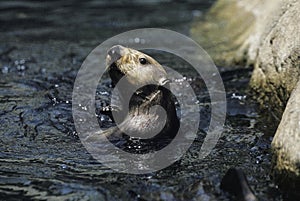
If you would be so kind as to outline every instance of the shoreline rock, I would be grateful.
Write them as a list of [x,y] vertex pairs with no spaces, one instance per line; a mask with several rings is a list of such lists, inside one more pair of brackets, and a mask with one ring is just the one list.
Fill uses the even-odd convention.
[[234,65],[255,66],[250,83],[250,87],[261,106],[263,111],[267,117],[266,121],[271,125],[277,126],[281,119],[281,122],[276,133],[272,144],[273,156],[273,173],[276,179],[283,187],[291,192],[299,190],[300,184],[300,95],[300,6],[300,2],[296,0],[277,0],[271,1],[249,0],[218,0],[202,21],[194,23],[191,30],[192,37],[202,46],[206,49],[217,65],[234,66]]
[[250,84],[250,87],[256,92],[258,101],[262,105],[268,104],[268,105],[274,106],[267,110],[273,111],[277,119],[280,119],[286,104],[292,91],[298,82],[300,75],[300,24],[299,26],[300,18],[300,1],[290,5],[289,7],[279,19],[267,36],[263,39],[258,51],[256,62]]
[[278,183],[280,183],[282,188],[300,197],[300,193],[296,189],[300,190],[300,125],[300,81],[299,81],[296,88],[291,95],[276,133],[272,142],[273,162],[273,168],[272,172],[274,176]]
[[266,1],[262,2],[259,0],[244,0],[240,1],[236,0],[218,0],[206,15],[204,20],[198,21],[193,24],[191,30],[191,36],[202,46],[206,49],[217,65],[222,65],[229,66],[236,65],[254,65],[259,47],[262,39],[268,34],[276,22],[285,11],[282,0]]

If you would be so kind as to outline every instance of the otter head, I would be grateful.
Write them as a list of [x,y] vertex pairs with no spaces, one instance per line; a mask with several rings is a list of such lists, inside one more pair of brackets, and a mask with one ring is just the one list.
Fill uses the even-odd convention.
[[136,86],[143,86],[149,84],[163,86],[169,82],[166,72],[160,64],[155,60],[151,57],[139,51],[121,46],[122,45],[116,45],[109,49],[107,53],[107,57],[106,59],[108,71],[114,85],[116,85],[120,79],[124,76],[126,76],[126,79],[129,85]]

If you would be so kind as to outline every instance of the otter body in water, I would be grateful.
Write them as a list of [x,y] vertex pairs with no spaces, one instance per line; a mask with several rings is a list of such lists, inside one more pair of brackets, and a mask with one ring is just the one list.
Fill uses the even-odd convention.
[[[176,111],[174,98],[169,90],[169,81],[167,78],[167,73],[161,65],[151,57],[139,51],[118,45],[117,45],[108,50],[107,59],[107,69],[112,81],[113,86],[117,87],[123,109],[127,107],[128,111],[124,114],[120,113],[118,118],[122,121],[118,126],[110,129],[105,132],[106,135],[115,137],[136,135],[145,138],[143,142],[159,138],[170,138],[175,136],[179,128],[179,122]],[[128,95],[130,95],[129,105],[125,100]],[[155,136],[151,136],[151,132],[155,134]],[[137,89],[133,93],[132,89]],[[123,84],[118,84],[119,81]],[[164,109],[163,114],[161,109]]]

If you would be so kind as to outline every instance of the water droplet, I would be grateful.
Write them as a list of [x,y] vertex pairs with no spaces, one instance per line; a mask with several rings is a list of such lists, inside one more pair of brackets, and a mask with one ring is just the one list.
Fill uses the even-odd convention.
[[246,98],[246,95],[238,95],[234,93],[233,93],[231,97],[233,99],[235,99],[242,100]]
[[42,68],[41,71],[41,73],[46,73],[46,69],[44,68]]
[[193,9],[192,14],[194,17],[198,17],[202,16],[202,11],[198,10],[194,10]]
[[67,167],[67,165],[63,164],[62,163],[61,168],[66,169]]
[[17,65],[17,70],[22,71],[24,71],[26,69],[25,65]]
[[2,73],[5,74],[7,74],[9,72],[9,68],[6,66],[5,65],[2,69]]
[[21,59],[19,62],[19,64],[22,64],[20,65],[25,64],[25,59]]
[[140,38],[135,38],[134,41],[135,43],[139,43],[140,42]]
[[106,91],[100,91],[99,94],[102,95],[108,95],[110,94]]
[[31,183],[31,181],[27,181],[22,184],[26,185],[30,185]]

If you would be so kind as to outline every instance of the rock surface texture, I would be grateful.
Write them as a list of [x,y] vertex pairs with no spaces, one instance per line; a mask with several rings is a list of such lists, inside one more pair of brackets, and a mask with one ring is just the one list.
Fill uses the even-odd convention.
[[[226,66],[243,65],[254,66],[254,70],[250,84],[259,102],[270,118],[276,127],[279,122],[285,108],[285,111],[280,124],[273,141],[272,147],[274,155],[273,165],[276,178],[279,182],[291,190],[299,188],[300,174],[300,88],[299,80],[300,74],[300,0],[274,0],[270,1],[250,0],[218,0],[205,17],[203,21],[194,23],[191,30],[191,34],[208,52],[217,64]],[[294,88],[295,90],[290,99],[289,98]]]
[[272,109],[275,115],[279,120],[285,105],[300,76],[300,2],[298,1],[294,3],[286,5],[286,10],[276,22],[268,34],[262,41],[257,53],[257,57],[251,83],[251,87],[257,92],[260,103],[263,104],[273,105]]
[[236,0],[219,0],[206,15],[203,21],[195,22],[191,30],[191,35],[202,46],[206,49],[217,65],[233,66],[234,65],[246,65],[255,66],[251,82],[251,86],[257,94],[257,97],[261,105],[270,105],[277,106],[269,109],[274,117],[279,121],[285,105],[291,92],[299,79],[300,71],[300,2],[296,0],[275,0],[271,1],[249,0],[244,0],[240,1]]
[[274,166],[273,171],[275,178],[281,183],[283,188],[286,188],[292,192],[296,196],[300,197],[300,192],[298,191],[300,187],[300,83],[299,81],[296,88],[292,93],[285,110],[281,121],[274,138],[272,143],[273,157],[273,162]]

